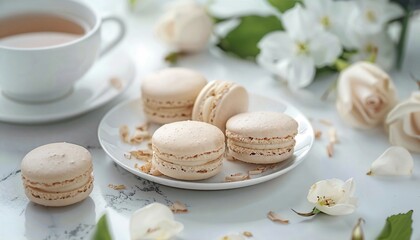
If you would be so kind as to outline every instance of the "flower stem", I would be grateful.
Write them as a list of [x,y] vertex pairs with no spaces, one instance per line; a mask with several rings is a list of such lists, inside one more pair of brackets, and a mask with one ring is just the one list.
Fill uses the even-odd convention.
[[334,65],[337,70],[337,71],[341,72],[342,71],[349,66],[351,65],[346,60],[338,58],[334,63]]
[[410,10],[407,10],[405,15],[401,20],[402,27],[399,40],[397,46],[397,61],[396,63],[397,69],[401,69],[402,65],[402,61],[404,57],[407,33],[409,22],[410,14],[411,14]]
[[164,60],[170,64],[172,65],[176,64],[179,56],[183,54],[180,52],[171,52],[165,56]]
[[293,209],[290,209],[294,212],[300,216],[307,217],[311,217],[316,215],[322,211],[319,210],[315,207],[314,207],[311,212],[305,213],[298,212]]

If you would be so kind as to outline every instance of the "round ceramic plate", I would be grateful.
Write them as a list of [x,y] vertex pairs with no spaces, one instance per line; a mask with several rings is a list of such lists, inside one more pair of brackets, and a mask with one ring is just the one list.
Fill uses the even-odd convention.
[[[105,115],[100,124],[98,130],[98,135],[100,143],[107,154],[120,166],[134,174],[140,177],[160,184],[178,188],[200,190],[218,190],[238,188],[253,185],[264,182],[277,177],[293,169],[304,160],[312,146],[314,138],[313,130],[307,118],[294,107],[284,102],[274,100],[256,95],[250,95],[250,111],[274,111],[283,112],[291,116],[298,122],[299,126],[295,149],[293,157],[281,163],[266,167],[262,173],[255,175],[250,175],[250,179],[234,182],[225,182],[225,177],[237,173],[248,173],[249,170],[253,170],[262,165],[249,164],[235,161],[224,160],[223,170],[215,176],[206,180],[196,181],[186,181],[173,179],[165,176],[153,176],[142,172],[134,165],[141,166],[146,162],[132,159],[127,159],[124,155],[133,150],[147,149],[147,143],[142,143],[142,145],[135,146],[124,143],[120,140],[119,133],[119,128],[126,124],[131,130],[137,125],[146,121],[142,108],[141,100],[137,99],[126,101],[116,106]],[[160,125],[153,125],[151,129],[156,130]]]
[[58,100],[44,103],[34,104],[19,102],[9,99],[0,93],[0,121],[25,124],[44,123],[57,121],[77,116],[97,108],[112,100],[124,92],[132,82],[135,77],[135,66],[131,59],[126,53],[116,51],[105,56],[103,59],[98,60],[95,64],[74,86],[72,92],[68,95]]

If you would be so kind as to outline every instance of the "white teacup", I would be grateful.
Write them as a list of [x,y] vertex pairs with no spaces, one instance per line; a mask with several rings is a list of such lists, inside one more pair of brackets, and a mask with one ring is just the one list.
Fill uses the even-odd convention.
[[[83,3],[72,0],[64,0],[60,1],[54,0],[26,0],[22,1],[0,1],[0,89],[4,95],[12,99],[28,102],[41,102],[54,100],[63,97],[71,91],[74,83],[84,75],[91,67],[97,58],[105,53],[118,44],[125,34],[125,28],[123,22],[118,17],[108,17],[102,18],[94,9]],[[114,21],[119,24],[120,30],[118,36],[105,46],[101,46],[101,24],[106,21]]]

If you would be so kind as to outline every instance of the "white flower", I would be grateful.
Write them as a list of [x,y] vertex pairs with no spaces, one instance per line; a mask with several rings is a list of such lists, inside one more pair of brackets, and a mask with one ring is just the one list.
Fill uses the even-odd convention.
[[175,221],[174,216],[171,210],[166,206],[162,204],[158,203],[152,203],[140,209],[133,213],[130,220],[130,234],[132,240],[162,240],[169,239],[179,233],[183,230],[183,224]]
[[205,8],[194,1],[181,0],[173,4],[158,22],[156,26],[156,30],[157,36],[164,42],[182,52],[196,52],[201,50],[206,47],[212,32],[213,24],[212,20],[207,13]]
[[377,34],[365,34],[353,33],[351,36],[351,44],[352,48],[358,51],[349,59],[353,62],[361,61],[365,61],[369,59],[376,50],[377,52],[376,59],[376,63],[384,69],[389,70],[394,66],[396,54],[395,44],[392,41],[389,35],[384,31]]
[[386,119],[386,124],[388,128],[389,132],[389,139],[391,144],[405,147],[407,149],[414,152],[420,152],[420,91],[412,93],[410,98],[400,103],[391,110],[388,115]]
[[317,209],[322,212],[331,215],[345,215],[350,214],[354,212],[356,208],[357,199],[353,196],[355,188],[354,183],[352,178],[344,182],[339,179],[329,179],[320,181],[311,186],[307,198],[309,202],[314,204]]
[[359,62],[354,64],[353,64],[341,72],[338,80],[337,89],[337,96],[336,107],[339,114],[342,119],[352,126],[358,128],[371,128],[376,126],[384,121],[387,114],[397,102],[395,87],[390,77],[380,68],[374,64],[367,62]]
[[389,23],[389,21],[397,18],[403,16],[404,12],[401,6],[388,0],[356,0],[357,8],[351,14],[349,18],[351,25],[352,30],[361,34],[375,34],[380,32],[384,30],[384,26]]
[[411,175],[413,170],[414,164],[413,159],[410,153],[404,147],[394,146],[389,148],[380,156],[372,164],[370,170],[367,175]]
[[285,31],[276,31],[268,34],[262,38],[258,45],[261,51],[257,58],[257,62],[262,66],[271,71],[282,79],[287,81],[292,90],[308,86],[313,80],[315,73],[315,67],[321,67],[332,64],[342,52],[342,48],[339,39],[334,35],[323,30],[320,25],[316,23],[316,20],[312,13],[302,8],[298,3],[295,7],[285,12],[282,17],[282,21]]
[[306,9],[312,13],[315,17],[317,22],[322,26],[322,28],[336,35],[340,40],[343,46],[348,47],[352,45],[349,41],[348,31],[349,27],[348,28],[349,23],[348,19],[352,11],[355,11],[356,5],[354,1],[345,1],[323,0],[303,0]]

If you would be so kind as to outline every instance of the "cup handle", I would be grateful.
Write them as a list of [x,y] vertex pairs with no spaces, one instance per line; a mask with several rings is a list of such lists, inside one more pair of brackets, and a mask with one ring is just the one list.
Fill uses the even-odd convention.
[[111,41],[102,47],[99,54],[99,57],[103,57],[105,55],[119,43],[124,37],[126,33],[126,26],[122,19],[116,16],[107,16],[102,18],[103,23],[112,21],[113,22],[117,23],[117,24],[119,28],[119,32],[117,36]]

